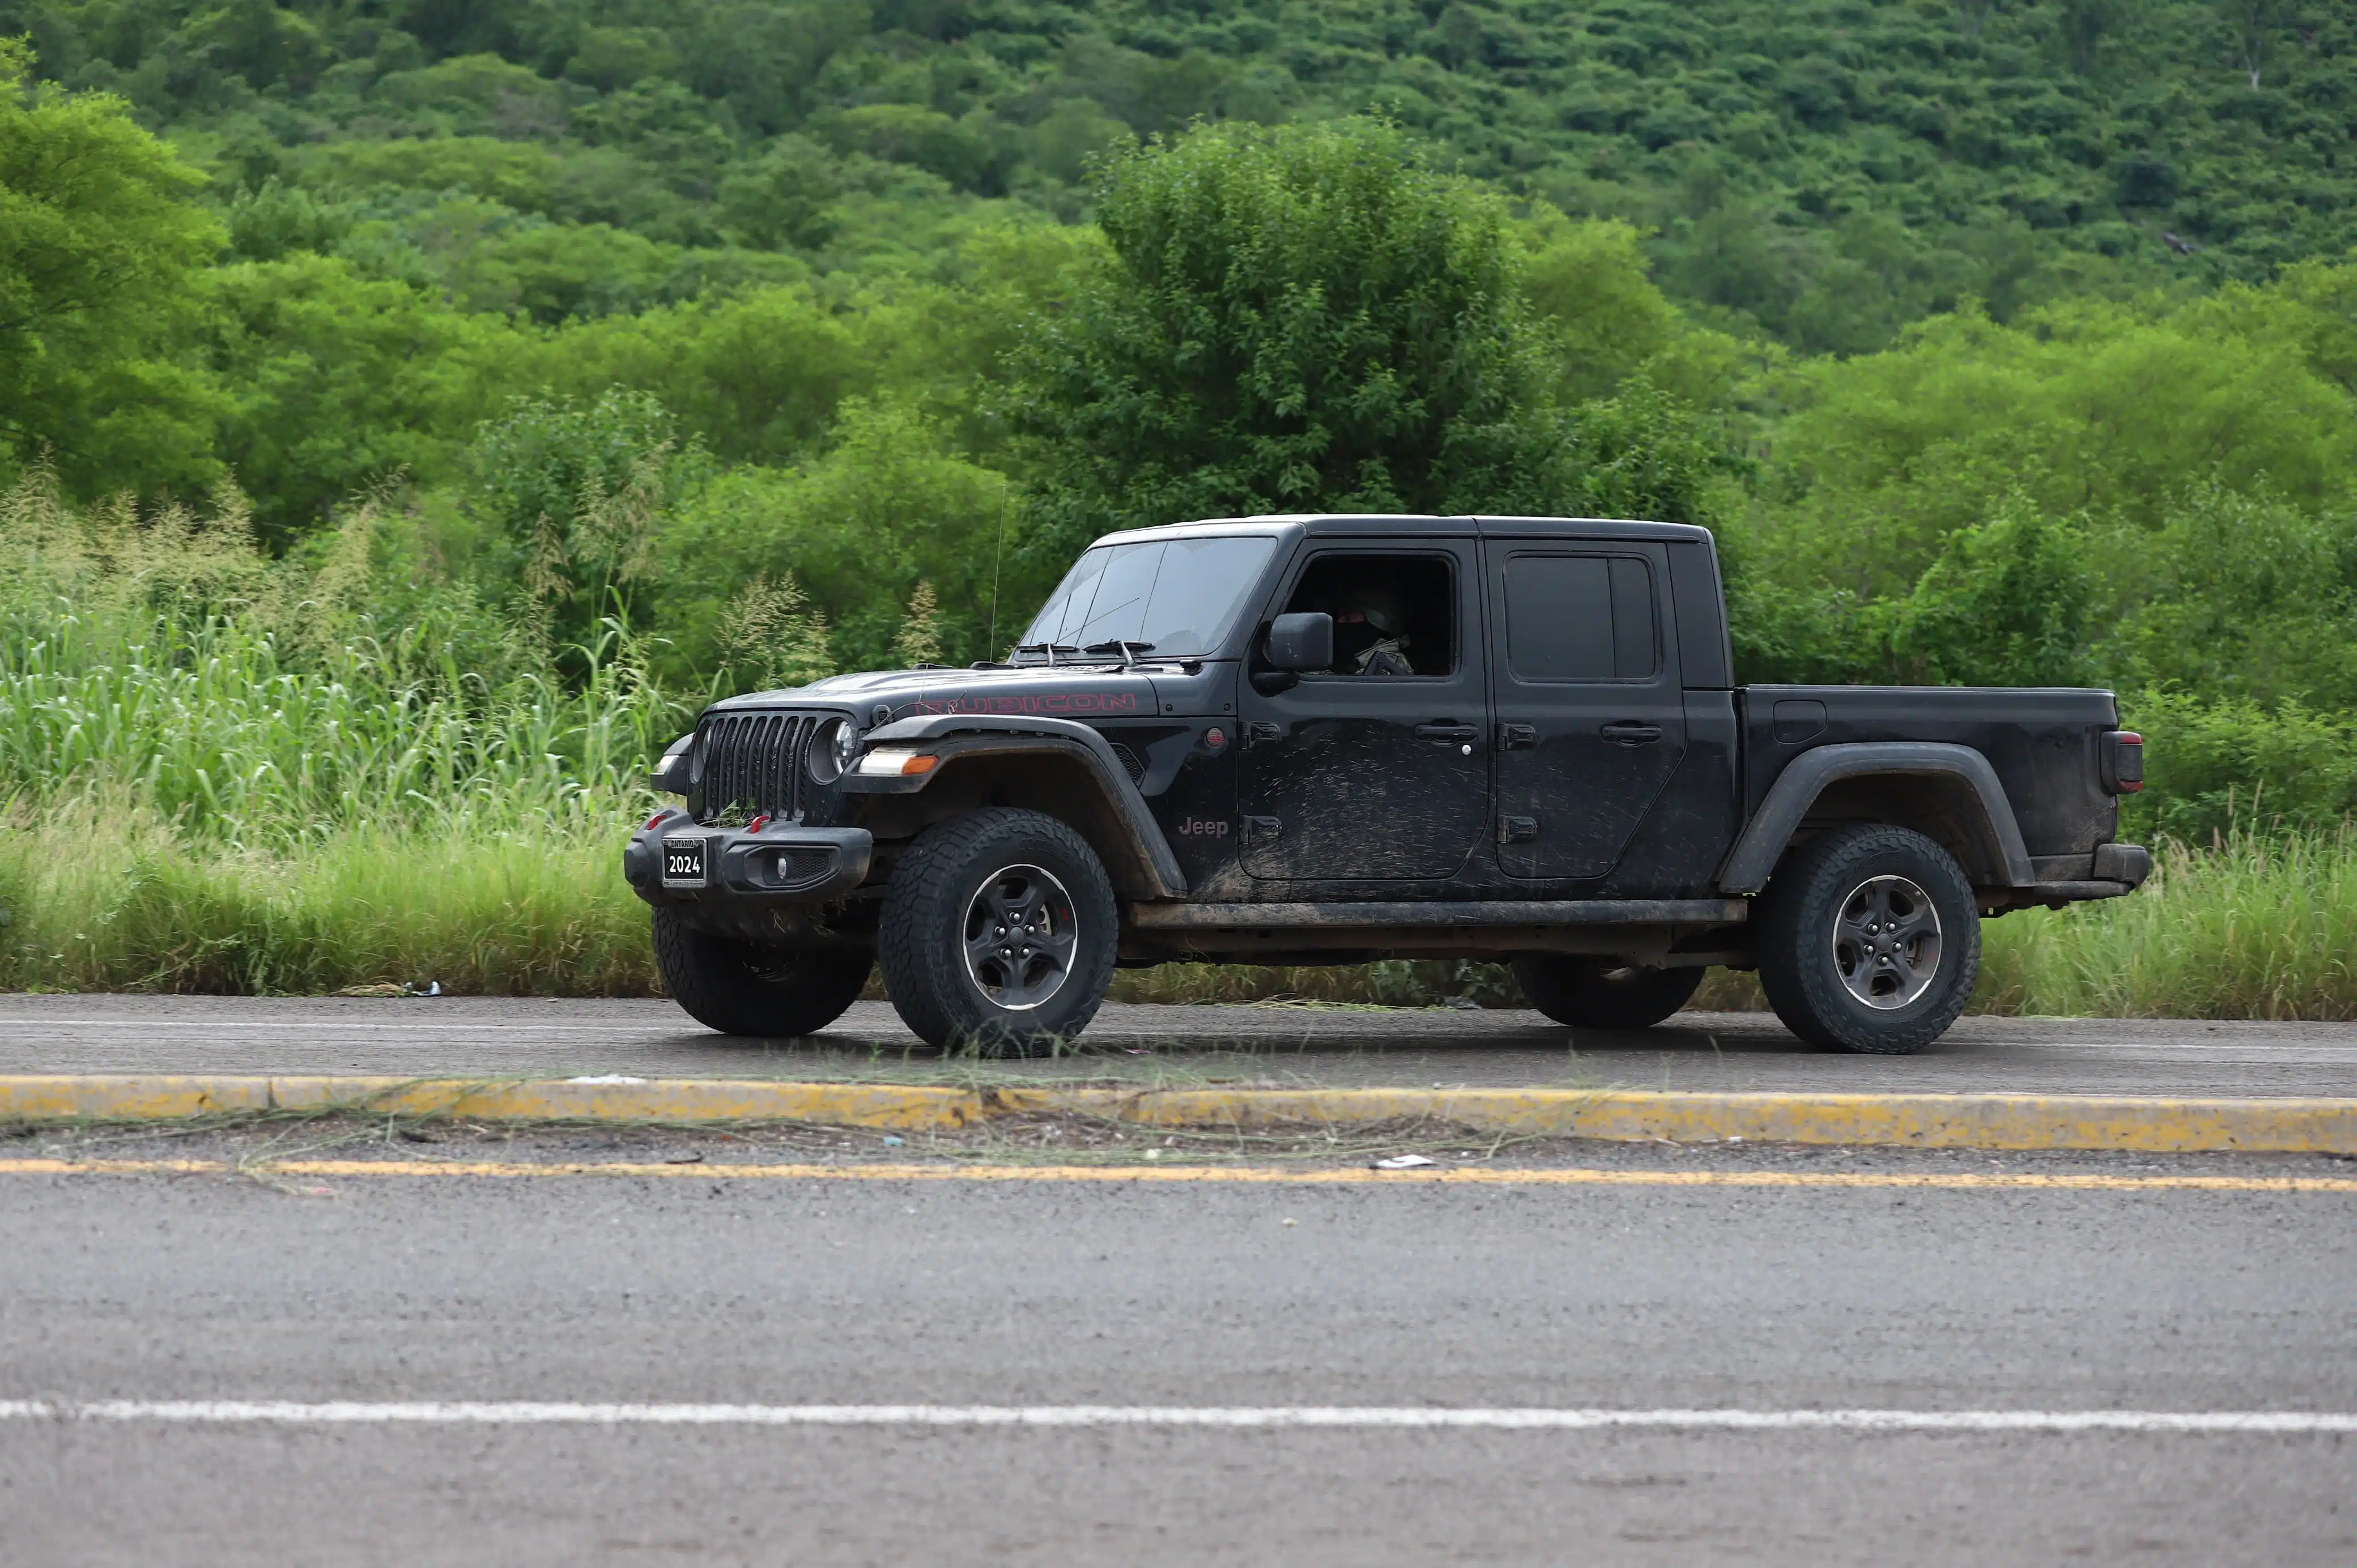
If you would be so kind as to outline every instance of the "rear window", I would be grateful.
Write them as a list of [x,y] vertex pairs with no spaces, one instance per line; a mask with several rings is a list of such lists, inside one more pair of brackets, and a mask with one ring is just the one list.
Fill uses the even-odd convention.
[[1637,557],[1547,553],[1518,553],[1508,557],[1502,573],[1509,666],[1516,678],[1526,681],[1643,680],[1653,676],[1658,666],[1653,591],[1649,563]]

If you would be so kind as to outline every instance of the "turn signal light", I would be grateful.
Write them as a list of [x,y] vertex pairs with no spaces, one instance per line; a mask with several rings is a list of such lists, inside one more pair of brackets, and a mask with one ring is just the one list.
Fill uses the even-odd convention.
[[861,757],[856,766],[857,772],[866,776],[918,776],[929,773],[938,767],[941,759],[933,754],[919,753],[905,747],[874,747]]

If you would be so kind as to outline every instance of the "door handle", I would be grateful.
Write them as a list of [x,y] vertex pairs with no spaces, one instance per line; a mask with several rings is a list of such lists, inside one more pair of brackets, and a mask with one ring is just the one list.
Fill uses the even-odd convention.
[[1661,739],[1663,732],[1659,725],[1630,721],[1604,724],[1599,732],[1603,737],[1612,744],[1629,746],[1649,745]]
[[1283,738],[1283,731],[1278,724],[1261,721],[1247,721],[1243,725],[1243,744],[1246,750],[1257,745],[1277,743]]
[[1417,739],[1439,743],[1462,743],[1477,739],[1479,731],[1475,726],[1452,721],[1435,721],[1415,726],[1414,733]]
[[1500,727],[1499,748],[1502,750],[1533,747],[1538,745],[1538,731],[1534,725],[1517,723],[1503,723]]

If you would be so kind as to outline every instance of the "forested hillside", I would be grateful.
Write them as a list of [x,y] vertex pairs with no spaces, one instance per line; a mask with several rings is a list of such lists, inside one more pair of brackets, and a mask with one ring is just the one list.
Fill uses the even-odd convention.
[[123,93],[206,171],[238,254],[263,260],[309,248],[351,256],[369,276],[433,281],[462,305],[553,319],[629,310],[746,279],[936,262],[959,233],[1018,211],[1085,215],[1084,159],[1119,135],[1174,131],[1199,118],[1275,122],[1377,108],[1433,141],[1451,166],[1578,216],[1622,216],[1643,228],[1670,295],[1809,352],[1879,348],[1902,323],[1975,295],[1998,320],[2056,295],[2201,287],[2357,245],[2357,10],[2333,0],[790,0],[786,3],[512,0],[190,4],[190,0],[0,0],[0,35],[28,33],[45,78]]

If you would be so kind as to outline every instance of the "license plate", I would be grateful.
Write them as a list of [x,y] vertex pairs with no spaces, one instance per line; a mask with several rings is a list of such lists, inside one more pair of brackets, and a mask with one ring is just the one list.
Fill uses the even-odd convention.
[[662,881],[667,886],[702,886],[707,884],[706,861],[708,841],[703,837],[673,836],[665,839],[662,845]]

